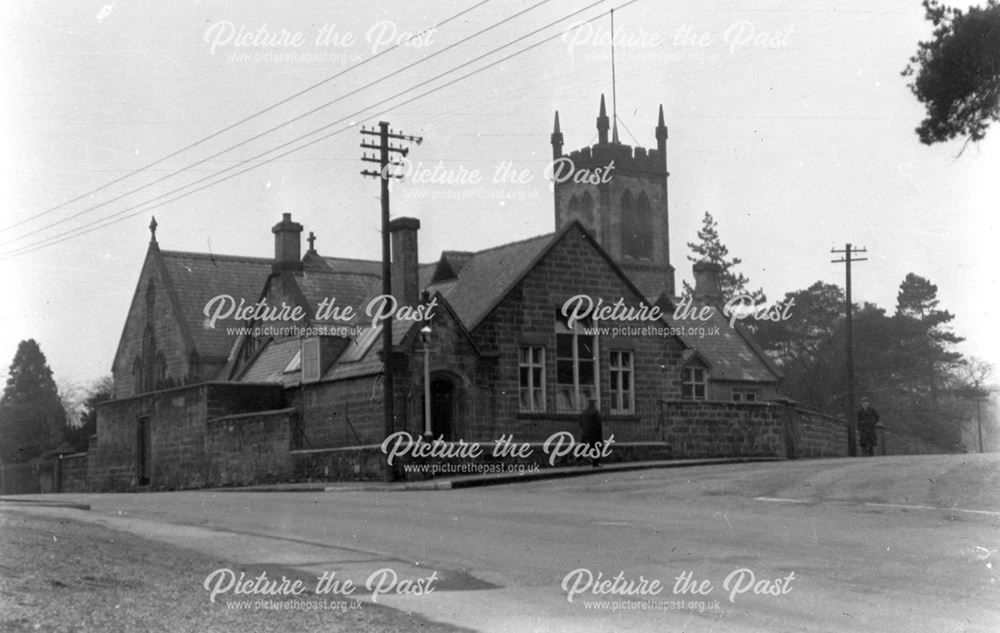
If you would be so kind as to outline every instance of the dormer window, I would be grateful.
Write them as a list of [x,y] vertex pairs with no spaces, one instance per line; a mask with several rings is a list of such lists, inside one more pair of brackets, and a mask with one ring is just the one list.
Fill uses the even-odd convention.
[[697,400],[707,400],[707,372],[704,367],[692,366],[687,366],[682,368],[682,390],[681,394],[684,399]]

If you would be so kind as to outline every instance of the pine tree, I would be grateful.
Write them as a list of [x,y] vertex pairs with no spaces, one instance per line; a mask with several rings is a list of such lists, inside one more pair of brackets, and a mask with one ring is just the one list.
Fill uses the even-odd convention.
[[0,403],[0,457],[6,461],[26,461],[57,445],[62,439],[61,430],[65,421],[65,415],[52,374],[45,357],[38,345],[33,339],[20,342],[9,371],[8,377]]
[[[747,290],[749,279],[741,273],[734,272],[734,268],[743,262],[740,258],[730,257],[728,249],[720,240],[717,222],[707,210],[703,219],[702,227],[697,234],[699,242],[691,242],[687,244],[693,254],[686,256],[688,260],[695,263],[705,261],[719,265],[722,269],[720,280],[723,302],[728,301],[734,297],[745,295],[752,297],[754,305],[762,303],[767,300],[761,288],[751,292]],[[694,290],[685,280],[684,284],[685,292],[690,293]]]
[[926,108],[926,117],[916,131],[922,143],[931,144],[964,137],[967,143],[982,140],[990,124],[1000,119],[1000,4],[995,0],[987,0],[985,7],[970,7],[966,10],[942,5],[936,0],[924,0],[925,17],[934,25],[933,39],[919,43],[917,52],[901,74],[914,77],[909,89]]

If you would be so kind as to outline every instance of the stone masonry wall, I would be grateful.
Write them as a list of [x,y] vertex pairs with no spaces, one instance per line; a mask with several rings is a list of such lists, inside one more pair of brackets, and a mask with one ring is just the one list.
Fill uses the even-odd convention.
[[91,490],[88,475],[88,457],[87,453],[77,453],[70,455],[66,455],[59,458],[59,492],[85,492]]
[[151,489],[195,488],[208,485],[207,469],[208,461],[205,452],[206,421],[211,417],[256,411],[274,410],[284,407],[284,394],[280,385],[221,383],[203,383],[102,403],[98,408],[98,441],[88,452],[88,479],[95,490],[128,490],[138,487],[138,427],[140,418],[148,418],[150,426],[150,461],[148,468]]
[[739,403],[716,401],[667,400],[663,402],[664,439],[670,446],[675,458],[723,457],[786,457],[785,433],[785,405],[774,403]]
[[847,456],[849,447],[848,434],[848,427],[843,419],[805,408],[797,407],[789,413],[795,416],[794,430],[792,434],[793,442],[789,457],[797,458]]
[[[549,253],[489,315],[472,335],[482,353],[496,355],[496,371],[480,389],[492,393],[493,416],[478,416],[467,440],[491,441],[501,434],[514,432],[516,441],[541,441],[557,430],[577,431],[576,414],[555,411],[556,364],[555,359],[555,313],[567,299],[580,294],[613,303],[622,297],[627,305],[637,307],[642,300],[614,272],[580,232],[571,229]],[[598,345],[600,391],[603,417],[608,425],[618,422],[608,411],[610,384],[610,350],[632,350],[634,357],[635,414],[621,416],[621,423],[647,424],[655,420],[659,399],[679,397],[682,344],[676,338],[661,336],[651,331],[637,336],[601,336]],[[543,344],[546,354],[546,412],[530,413],[519,412],[518,346],[522,344]],[[635,322],[657,328],[662,327],[657,323]]]
[[206,423],[204,450],[207,461],[207,481],[213,486],[247,485],[287,481],[292,473],[289,449],[294,427],[298,421],[298,411],[292,407],[280,410],[233,415],[210,419]]

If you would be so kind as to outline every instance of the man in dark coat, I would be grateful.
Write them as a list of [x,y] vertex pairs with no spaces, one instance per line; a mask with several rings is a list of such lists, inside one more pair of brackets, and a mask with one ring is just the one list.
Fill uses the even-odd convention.
[[596,468],[600,465],[599,461],[600,449],[599,443],[603,441],[603,432],[600,412],[597,408],[595,399],[591,398],[588,402],[588,405],[580,415],[579,420],[581,428],[581,443],[590,446],[592,467]]
[[879,420],[879,416],[875,409],[871,407],[868,397],[864,397],[861,401],[861,408],[857,413],[857,418],[859,437],[859,442],[864,456],[874,456],[874,448],[877,443],[876,432],[876,425]]

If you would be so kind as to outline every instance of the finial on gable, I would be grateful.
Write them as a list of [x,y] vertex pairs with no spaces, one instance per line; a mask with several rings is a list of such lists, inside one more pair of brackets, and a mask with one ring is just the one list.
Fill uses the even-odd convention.
[[154,215],[150,221],[149,228],[151,235],[150,241],[152,245],[157,243],[156,234],[156,230],[158,225]]
[[308,236],[307,241],[309,243],[309,247],[308,252],[312,253],[316,253],[315,249],[315,245],[316,237],[311,230]]

